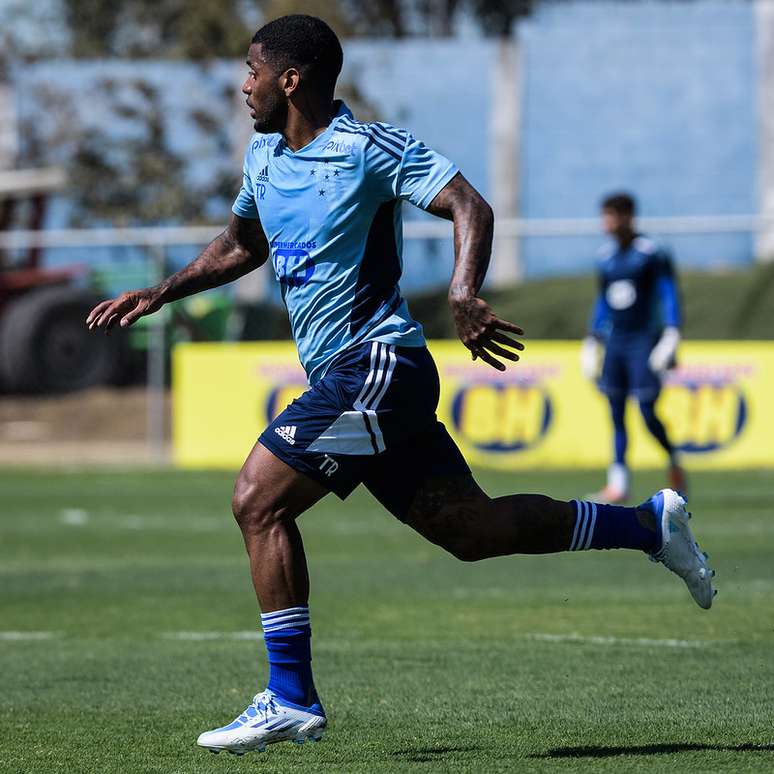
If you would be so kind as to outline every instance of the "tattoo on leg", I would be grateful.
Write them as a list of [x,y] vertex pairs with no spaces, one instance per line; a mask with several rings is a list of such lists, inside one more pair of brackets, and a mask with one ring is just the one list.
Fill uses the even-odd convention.
[[463,476],[428,480],[417,494],[409,510],[407,523],[430,541],[444,548],[459,558],[469,561],[501,555],[520,553],[544,553],[568,550],[575,518],[574,508],[568,503],[557,501],[543,495],[525,494],[491,499],[481,490],[471,476]]

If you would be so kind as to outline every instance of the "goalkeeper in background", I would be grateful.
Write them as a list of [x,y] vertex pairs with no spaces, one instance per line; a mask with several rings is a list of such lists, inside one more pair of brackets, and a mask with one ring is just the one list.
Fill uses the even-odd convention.
[[[680,340],[680,304],[671,257],[651,240],[637,233],[634,227],[636,204],[634,198],[625,192],[607,196],[601,203],[602,225],[610,240],[600,251],[598,261],[599,293],[594,306],[589,333],[583,341],[581,360],[584,375],[595,380],[609,401],[614,430],[614,460],[608,470],[607,485],[590,498],[601,502],[618,503],[626,501],[629,495],[630,477],[626,463],[627,435],[624,419],[626,400],[630,394],[637,398],[643,419],[649,431],[664,450],[669,459],[669,486],[686,495],[685,474],[678,461],[677,453],[654,409],[664,374],[675,365],[676,350]],[[600,348],[604,346],[604,360],[599,374]]]

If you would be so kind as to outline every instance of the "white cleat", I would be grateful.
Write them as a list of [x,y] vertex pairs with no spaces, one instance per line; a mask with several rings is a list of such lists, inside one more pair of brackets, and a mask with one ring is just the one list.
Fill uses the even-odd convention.
[[686,502],[681,495],[671,489],[662,489],[645,504],[650,506],[660,521],[661,535],[661,546],[649,557],[652,561],[662,563],[668,569],[683,579],[696,603],[704,609],[709,609],[717,592],[713,588],[712,579],[716,573],[707,564],[708,555],[700,550],[687,523],[691,516],[686,507]]
[[252,702],[239,717],[227,726],[202,733],[198,738],[197,744],[215,753],[226,751],[233,754],[241,755],[248,751],[265,751],[266,745],[282,741],[291,741],[301,744],[308,740],[316,742],[320,740],[327,725],[327,721],[322,706],[318,703],[306,708],[283,702],[271,691],[267,690],[255,696]]

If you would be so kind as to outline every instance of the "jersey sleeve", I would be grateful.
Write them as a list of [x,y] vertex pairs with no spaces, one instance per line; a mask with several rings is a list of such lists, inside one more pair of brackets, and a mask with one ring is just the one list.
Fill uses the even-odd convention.
[[679,297],[672,258],[666,251],[659,251],[656,256],[656,289],[660,305],[663,325],[667,327],[681,327],[681,314]]
[[604,338],[607,332],[609,326],[610,316],[610,308],[605,297],[605,290],[603,278],[600,273],[599,284],[599,289],[597,297],[593,307],[589,328],[590,335],[600,338]]
[[369,124],[370,141],[367,152],[368,172],[375,178],[379,192],[387,199],[394,198],[406,200],[425,210],[434,198],[459,171],[458,167],[447,158],[414,138],[408,131],[383,124]]
[[255,194],[249,167],[250,160],[252,156],[251,145],[248,145],[244,160],[242,185],[232,206],[232,212],[240,217],[250,219],[259,219],[259,215],[255,199]]

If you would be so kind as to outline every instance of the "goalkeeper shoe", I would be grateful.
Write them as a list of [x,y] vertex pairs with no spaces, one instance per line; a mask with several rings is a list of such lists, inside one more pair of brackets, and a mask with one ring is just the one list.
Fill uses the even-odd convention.
[[707,565],[708,555],[701,552],[694,539],[688,524],[691,514],[687,511],[685,499],[672,489],[662,489],[638,508],[649,510],[655,514],[660,532],[660,546],[649,556],[652,561],[662,563],[668,569],[683,579],[696,603],[705,610],[710,608],[716,592],[713,588],[712,582],[715,572]]
[[264,751],[266,745],[282,741],[291,741],[301,744],[307,741],[320,741],[327,723],[324,711],[320,704],[316,703],[309,707],[303,707],[280,700],[272,691],[267,690],[255,696],[251,704],[229,725],[203,733],[198,737],[197,744],[215,753],[226,751],[239,755],[251,750]]

